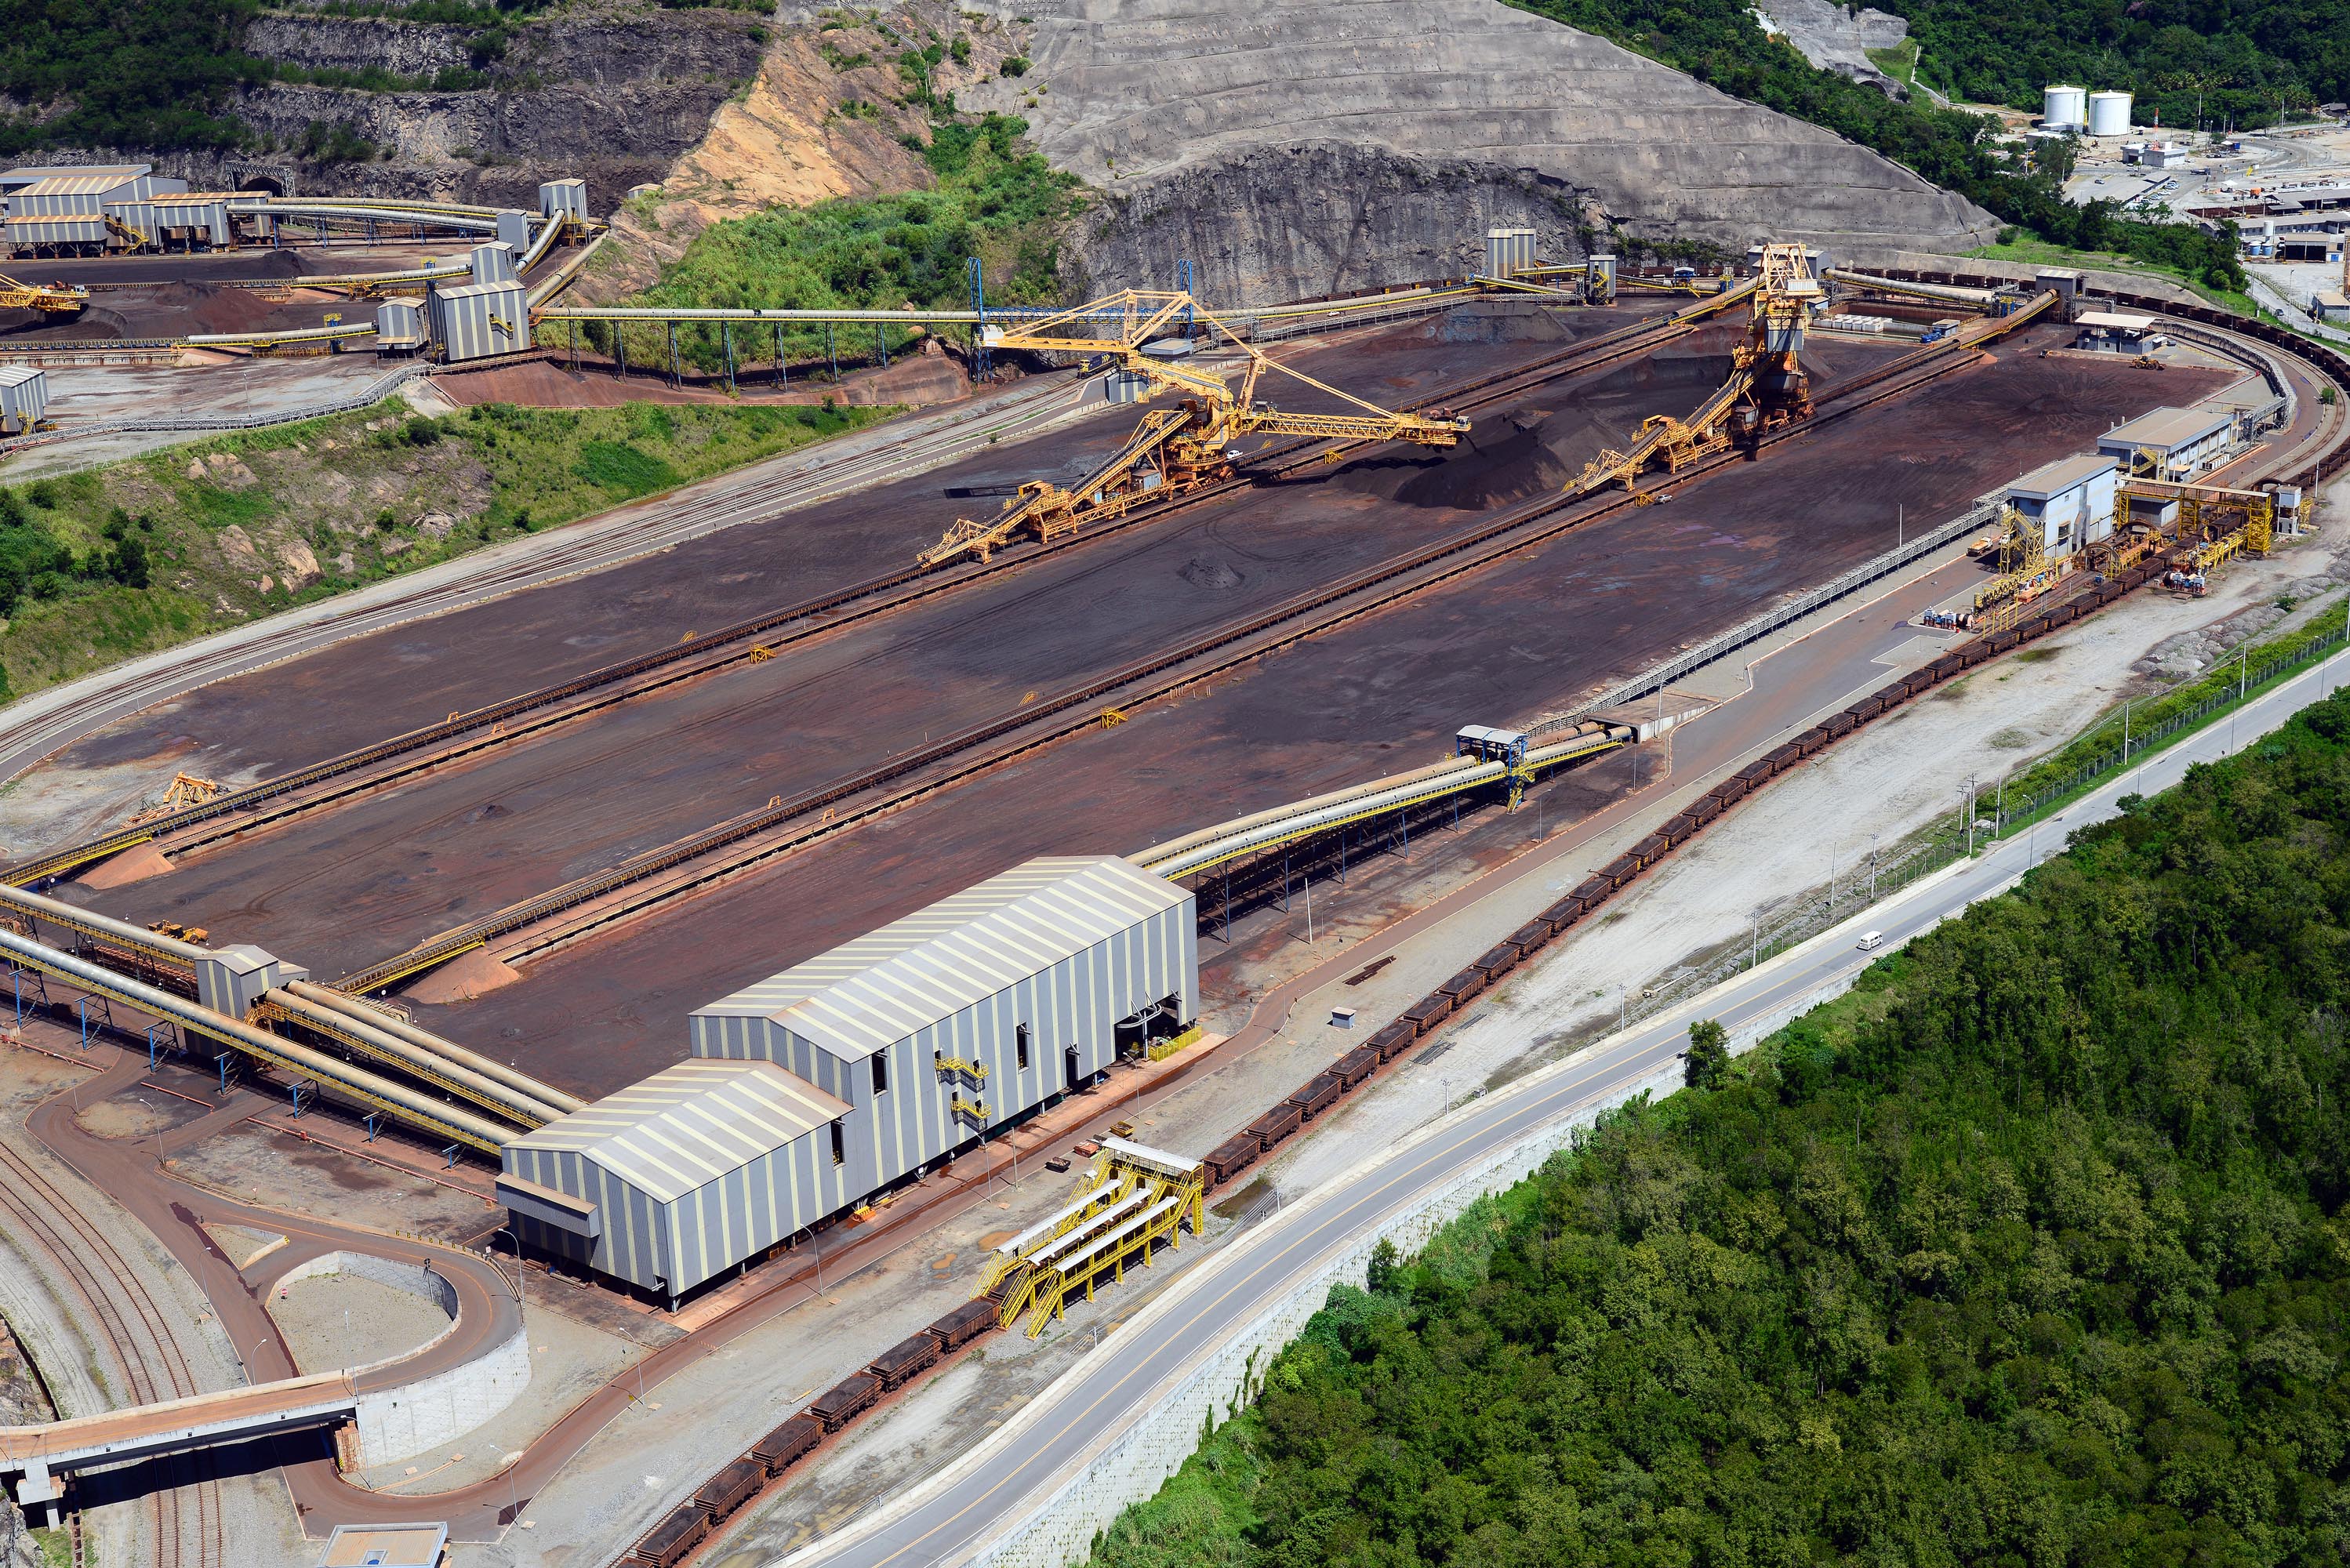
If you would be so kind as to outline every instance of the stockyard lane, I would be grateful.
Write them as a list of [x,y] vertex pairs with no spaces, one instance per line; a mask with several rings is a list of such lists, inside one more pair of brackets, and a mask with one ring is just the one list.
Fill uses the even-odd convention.
[[1002,397],[888,423],[692,485],[650,505],[633,505],[540,535],[536,535],[148,657],[33,695],[11,706],[0,720],[0,779],[13,778],[50,753],[120,719],[211,682],[245,673],[355,636],[479,604],[518,590],[605,569],[723,529],[829,500],[853,489],[944,462],[1016,435],[1029,435],[1083,410],[1082,385],[1063,373],[1030,378]]
[[[1606,1040],[1566,1064],[1474,1101],[1441,1120],[1394,1164],[1365,1168],[1301,1199],[1247,1238],[1204,1261],[1148,1333],[1112,1336],[969,1458],[889,1508],[785,1558],[784,1568],[919,1568],[966,1560],[1010,1531],[1096,1449],[1122,1434],[1164,1390],[1340,1251],[1505,1146],[1583,1110],[1610,1103],[1669,1067],[1685,1048],[1690,1021],[1715,1017],[1731,1029],[1768,1018],[1849,975],[1973,903],[2011,888],[2025,871],[2063,850],[2069,832],[2116,815],[2124,794],[2157,793],[2178,783],[2189,766],[2244,750],[2310,702],[2350,681],[2350,654],[2337,657],[2127,771],[2048,821],[1921,883],[1660,1018]],[[1860,932],[1882,932],[1885,946],[1866,954],[1855,947]]]

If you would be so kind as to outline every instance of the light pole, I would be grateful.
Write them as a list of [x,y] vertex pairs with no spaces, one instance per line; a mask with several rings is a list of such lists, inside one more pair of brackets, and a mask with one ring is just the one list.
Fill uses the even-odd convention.
[[521,1455],[519,1451],[506,1450],[491,1439],[483,1440],[501,1455],[500,1469],[508,1476],[510,1486],[510,1523],[519,1518],[518,1485],[515,1475]]
[[1872,903],[1877,899],[1877,882],[1878,857],[1878,835],[1872,834],[1870,858],[1870,898]]
[[494,1253],[495,1241],[498,1235],[505,1235],[514,1244],[516,1261],[514,1280],[514,1285],[519,1312],[526,1315],[525,1284],[523,1256],[518,1235],[509,1227],[500,1227],[490,1238],[490,1251]]
[[1311,894],[1311,880],[1309,872],[1305,878],[1305,905],[1308,920],[1308,937],[1309,946],[1314,945],[1315,940],[1315,929]]

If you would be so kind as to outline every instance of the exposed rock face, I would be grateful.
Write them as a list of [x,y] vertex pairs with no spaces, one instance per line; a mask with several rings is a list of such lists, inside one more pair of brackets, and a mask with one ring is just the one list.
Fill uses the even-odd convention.
[[1851,254],[1902,244],[1952,247],[1989,240],[1998,224],[1979,208],[1830,133],[1727,96],[1597,38],[1487,0],[1014,0],[1036,26],[1034,71],[963,95],[962,106],[1024,114],[1049,158],[1107,192],[1076,249],[1097,284],[1166,284],[1188,254],[1201,292],[1224,300],[1265,300],[1469,270],[1489,224],[1534,225],[1546,255],[1579,255],[1578,232],[1709,240],[1735,252],[1760,236],[1804,240]]
[[933,181],[927,163],[913,148],[928,136],[929,111],[911,99],[893,60],[912,40],[962,36],[968,48],[964,60],[943,59],[932,69],[935,92],[959,94],[995,78],[1002,62],[1025,49],[1030,29],[1014,21],[962,14],[947,0],[918,0],[870,18],[844,11],[829,12],[817,26],[786,28],[766,55],[748,92],[720,106],[702,140],[662,177],[658,197],[613,215],[615,237],[577,287],[582,299],[610,301],[647,286],[710,223],[775,205],[804,206],[832,198],[927,188]]
[[1874,8],[1849,9],[1830,0],[1761,0],[1756,8],[1768,18],[1770,27],[1782,34],[1814,66],[1873,85],[1895,98],[1906,98],[1907,90],[1869,58],[1866,50],[1898,47],[1909,35],[1906,19]]
[[[301,166],[305,191],[449,198],[534,208],[539,182],[575,174],[588,180],[591,210],[606,213],[633,185],[659,181],[709,134],[713,115],[757,75],[766,31],[758,17],[714,7],[675,11],[610,1],[567,7],[519,28],[500,58],[475,60],[472,28],[286,12],[257,19],[247,36],[248,49],[310,68],[380,69],[424,79],[451,69],[486,70],[491,85],[479,90],[366,92],[279,82],[242,92],[234,107],[240,119],[284,145],[296,144],[313,122],[342,128],[395,153],[384,161]],[[229,182],[215,154],[161,154],[158,164],[211,189]]]

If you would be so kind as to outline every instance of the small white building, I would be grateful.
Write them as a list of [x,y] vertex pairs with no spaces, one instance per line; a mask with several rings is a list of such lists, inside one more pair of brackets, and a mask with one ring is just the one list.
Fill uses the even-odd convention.
[[2084,311],[2075,317],[2076,334],[2074,348],[2085,350],[2136,354],[2147,351],[2157,333],[2157,321],[2151,316],[2098,311]]
[[2115,522],[2118,466],[2115,459],[2105,455],[2078,455],[2054,461],[2014,481],[2008,489],[2008,501],[2029,525],[2040,529],[2043,551],[2051,557],[2063,557],[2112,535]]
[[2112,458],[2130,475],[2176,481],[2189,480],[2220,460],[2230,448],[2238,421],[2237,410],[2227,408],[2200,407],[2193,409],[2161,408],[2119,425],[2098,439],[2097,452]]

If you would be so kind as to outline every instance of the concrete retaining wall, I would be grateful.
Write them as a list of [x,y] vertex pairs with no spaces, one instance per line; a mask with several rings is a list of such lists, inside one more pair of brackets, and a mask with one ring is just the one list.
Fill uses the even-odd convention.
[[[357,1463],[369,1467],[404,1459],[440,1446],[496,1417],[524,1391],[532,1374],[526,1328],[518,1323],[514,1334],[480,1357],[413,1382],[362,1394],[359,1405]],[[280,1277],[272,1289],[306,1278],[348,1273],[426,1298],[451,1315],[450,1324],[425,1345],[348,1371],[356,1377],[416,1357],[455,1333],[460,1302],[454,1284],[431,1269],[362,1253],[336,1251],[301,1264]]]

